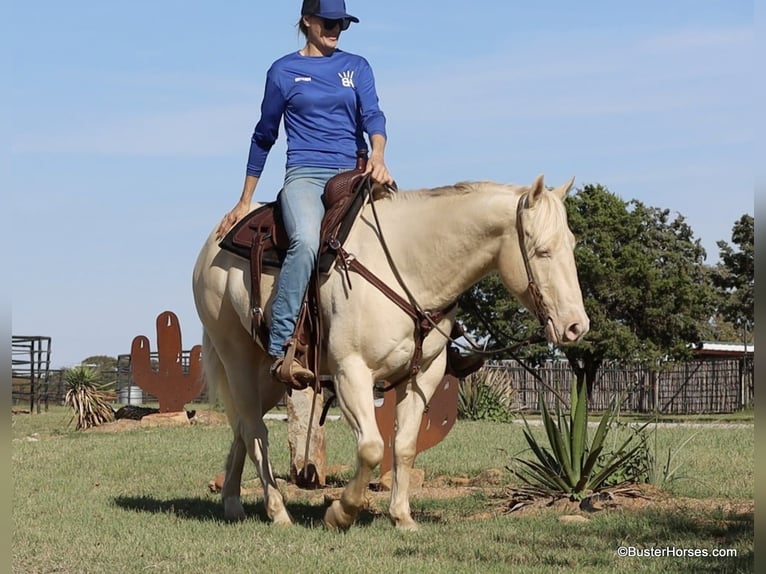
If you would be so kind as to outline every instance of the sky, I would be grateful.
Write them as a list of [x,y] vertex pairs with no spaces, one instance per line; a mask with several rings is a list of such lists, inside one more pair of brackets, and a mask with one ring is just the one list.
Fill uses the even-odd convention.
[[[275,59],[304,45],[296,28],[301,0],[258,1],[138,0],[117,3],[100,0],[13,0],[5,11],[2,37],[6,84],[2,91],[2,171],[4,240],[11,248],[7,278],[12,336],[51,336],[51,368],[71,367],[89,356],[129,354],[133,338],[144,334],[156,351],[155,319],[166,309],[178,314],[185,350],[202,341],[191,290],[191,271],[203,241],[240,196],[251,135],[258,118],[266,70]],[[476,179],[528,184],[540,173],[548,185],[558,185],[575,176],[575,188],[597,182],[627,201],[632,199],[682,215],[706,250],[708,264],[718,261],[717,241],[730,242],[732,226],[744,213],[754,214],[755,142],[755,93],[764,80],[754,73],[755,32],[752,2],[737,0],[548,1],[518,2],[487,0],[430,2],[347,0],[347,11],[361,19],[341,36],[340,48],[364,56],[372,65],[389,135],[385,161],[401,189],[419,189]],[[284,134],[270,153],[255,199],[273,201],[284,175]]]

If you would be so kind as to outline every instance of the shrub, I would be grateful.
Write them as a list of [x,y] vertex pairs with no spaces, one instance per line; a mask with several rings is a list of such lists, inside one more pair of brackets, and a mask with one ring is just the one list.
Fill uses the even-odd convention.
[[458,392],[458,418],[477,421],[510,422],[514,416],[512,405],[513,390],[498,370],[482,369],[461,380]]
[[72,420],[76,420],[76,430],[82,430],[115,420],[114,412],[108,400],[109,395],[103,391],[103,386],[96,383],[99,374],[93,369],[82,365],[65,371],[64,378],[67,389],[65,400],[65,405],[73,408],[74,412]]

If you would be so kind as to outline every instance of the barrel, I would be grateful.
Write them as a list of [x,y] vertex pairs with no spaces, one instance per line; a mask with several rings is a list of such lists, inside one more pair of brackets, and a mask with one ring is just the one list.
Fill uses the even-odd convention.
[[143,390],[138,386],[127,386],[118,390],[118,403],[125,405],[139,405],[143,403]]

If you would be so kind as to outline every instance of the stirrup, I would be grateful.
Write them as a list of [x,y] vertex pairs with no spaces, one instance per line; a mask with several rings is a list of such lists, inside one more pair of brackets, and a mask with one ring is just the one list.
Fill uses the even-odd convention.
[[280,357],[275,359],[270,368],[270,374],[274,379],[283,384],[287,385],[289,390],[303,390],[314,384],[315,378],[313,372],[302,366],[297,360],[293,360],[289,366],[289,370],[284,366],[285,357]]

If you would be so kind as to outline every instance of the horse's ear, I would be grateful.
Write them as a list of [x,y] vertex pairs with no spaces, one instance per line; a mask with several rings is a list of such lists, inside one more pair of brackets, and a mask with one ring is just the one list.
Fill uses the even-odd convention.
[[574,175],[569,181],[559,186],[551,191],[561,199],[564,200],[565,196],[569,193],[574,183],[575,177],[574,179]]
[[533,205],[545,190],[544,177],[545,175],[541,174],[536,177],[534,181],[530,187],[527,197],[527,204],[530,208]]

